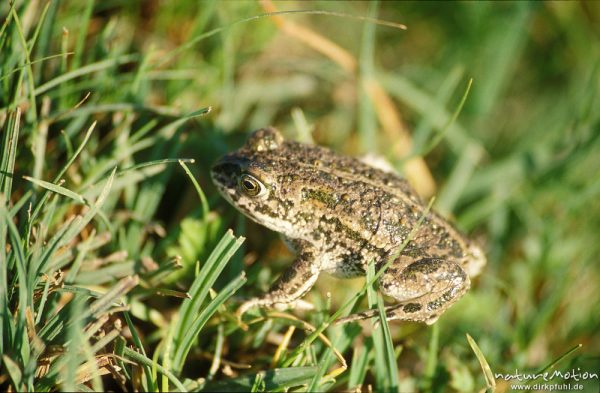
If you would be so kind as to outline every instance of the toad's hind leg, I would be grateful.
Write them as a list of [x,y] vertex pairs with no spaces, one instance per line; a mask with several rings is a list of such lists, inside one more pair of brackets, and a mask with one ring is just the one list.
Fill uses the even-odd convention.
[[[412,263],[406,256],[400,256],[391,267],[386,270],[379,280],[380,292],[395,299],[399,302],[385,308],[386,320],[402,320],[424,322],[428,324],[434,323],[438,317],[467,291],[470,285],[470,280],[459,264],[438,258],[424,258]],[[341,323],[378,316],[378,310],[370,310],[363,313],[355,314],[337,321]]]

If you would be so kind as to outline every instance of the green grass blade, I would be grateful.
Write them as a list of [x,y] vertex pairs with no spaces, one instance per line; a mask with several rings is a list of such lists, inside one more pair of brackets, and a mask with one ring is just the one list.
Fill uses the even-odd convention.
[[100,61],[87,65],[66,73],[47,82],[39,86],[35,90],[35,96],[43,94],[51,89],[68,81],[85,75],[104,70],[113,67],[136,61],[139,56],[132,54],[127,55],[122,55],[115,58]]
[[79,107],[75,109],[71,108],[66,109],[62,112],[56,113],[49,119],[52,123],[61,120],[83,118],[92,115],[100,115],[105,114],[108,112],[114,112],[118,113],[123,112],[148,112],[167,117],[175,117],[179,120],[187,120],[187,117],[183,117],[180,111],[171,107],[157,106],[126,102],[116,102],[108,104],[92,104]]
[[124,312],[123,315],[130,330],[133,341],[135,345],[140,352],[139,353],[126,347],[123,350],[123,354],[128,353],[134,353],[140,355],[142,367],[146,378],[146,385],[144,388],[148,391],[158,391],[158,386],[156,382],[152,377],[152,368],[154,365],[152,361],[147,356],[141,339],[134,325],[128,312]]
[[363,385],[369,365],[370,354],[372,351],[372,341],[366,340],[362,347],[354,347],[348,382],[348,390],[359,388]]
[[8,4],[10,8],[8,12],[7,11],[7,16],[4,21],[3,20],[2,26],[0,29],[0,49],[2,48],[3,40],[4,37],[6,33],[6,30],[12,18],[12,10],[15,6],[15,5],[14,1]]
[[[34,31],[33,36],[30,40],[28,45],[29,49],[29,55],[30,57],[32,52],[37,42],[42,27],[47,15],[51,3],[47,2],[44,7],[39,18]],[[34,70],[32,70],[32,74],[35,76]],[[31,62],[32,64],[36,62]]]
[[264,375],[259,373],[257,373],[254,382],[250,390],[251,393],[260,392],[265,391],[266,389],[265,384],[263,380]]
[[323,354],[318,360],[318,372],[316,373],[308,386],[307,391],[312,391],[327,390],[329,386],[335,382],[333,378],[346,370],[347,366],[345,362],[334,371],[336,375],[330,375],[325,376],[325,374],[330,368],[333,362],[337,360],[333,350],[334,347],[340,353],[344,353],[350,346],[361,331],[360,327],[355,324],[350,324],[343,326],[332,326],[330,329],[331,335],[335,337],[332,341],[332,346],[326,348]]
[[[375,151],[377,139],[377,120],[374,105],[369,94],[366,90],[366,86],[371,82],[374,77],[374,67],[375,39],[376,25],[371,23],[365,23],[363,27],[359,61],[360,63],[360,84],[361,94],[358,95],[358,127],[361,144],[366,151]],[[369,3],[369,18],[376,18],[378,13],[379,5],[379,1],[373,1]]]
[[71,55],[75,52],[63,52],[65,53],[60,53],[43,57],[32,61],[21,66],[15,68],[11,71],[7,73],[0,76],[0,82],[5,79],[18,72],[24,70],[27,66],[36,65],[48,60],[52,60],[51,59],[64,57],[70,55]]
[[0,188],[8,200],[11,196],[13,175],[15,162],[21,117],[21,111],[19,107],[15,111],[10,113],[8,122],[7,122],[2,145],[2,155],[0,163]]
[[186,331],[181,341],[177,343],[173,360],[174,369],[181,370],[182,367],[194,341],[195,341],[201,330],[209,319],[225,301],[235,293],[246,281],[245,275],[242,273],[238,278],[230,282],[201,312],[197,319],[185,327]]
[[472,145],[478,150],[482,151],[478,153],[483,155],[483,148],[479,141],[469,135],[461,123],[457,121],[450,123],[451,115],[433,96],[411,81],[406,78],[396,74],[388,73],[378,71],[376,75],[379,82],[392,96],[417,112],[422,116],[430,119],[432,125],[438,132],[442,132],[447,123],[451,124],[444,133],[449,146],[456,154],[460,154],[466,147]]
[[466,338],[480,364],[482,370],[484,374],[485,379],[487,388],[494,392],[496,388],[496,382],[491,368],[484,355],[475,341],[469,334],[466,334]]
[[472,86],[473,80],[471,77],[468,82],[467,86],[463,95],[457,107],[448,121],[438,133],[423,150],[424,151],[417,153],[420,155],[426,155],[434,149],[442,140],[445,136],[447,131],[454,123],[460,114],[463,108],[468,96]]
[[72,199],[77,202],[83,204],[87,204],[83,196],[75,192],[61,186],[48,182],[31,177],[27,176],[23,176],[24,179],[55,193],[65,196]]
[[[381,322],[378,326],[376,321],[373,321],[374,326],[371,337],[374,349],[374,367],[373,371],[375,379],[375,389],[378,391],[391,391],[391,381],[389,378],[386,343],[381,326]],[[373,309],[378,308],[378,295],[374,287],[375,268],[373,263],[369,263],[367,270],[366,279],[368,283],[367,290],[369,309]]]
[[576,351],[582,348],[584,346],[581,344],[576,344],[567,351],[561,355],[539,371],[532,373],[539,377],[537,378],[528,380],[527,383],[530,385],[535,383],[543,375],[550,370],[555,369],[557,364],[569,356]]
[[26,330],[25,323],[25,311],[28,306],[33,310],[33,288],[27,285],[27,270],[28,266],[23,247],[23,242],[15,225],[12,220],[8,216],[5,206],[0,206],[0,217],[4,217],[5,221],[8,226],[8,232],[11,243],[11,249],[15,256],[16,261],[18,289],[18,298],[19,310],[17,314],[17,320],[15,337],[16,341],[16,349],[20,351],[22,342],[20,339]]
[[109,194],[116,172],[116,167],[104,184],[101,193],[96,200],[82,216],[78,216],[72,220],[50,240],[49,245],[45,250],[40,260],[33,263],[30,272],[29,281],[32,286],[36,284],[39,277],[44,271],[49,262],[55,250],[67,243],[80,233],[82,229],[86,226],[99,211]]
[[215,348],[214,357],[211,363],[207,377],[207,380],[213,380],[221,365],[223,346],[225,341],[223,324],[219,324],[217,328],[217,337],[215,341]]
[[71,67],[73,69],[79,69],[81,64],[84,52],[86,36],[87,35],[89,22],[94,8],[94,0],[87,0],[85,7],[79,18],[79,28],[78,35],[76,40],[75,49],[75,53]]
[[66,325],[66,321],[68,320],[68,310],[64,307],[46,321],[45,325],[38,331],[38,335],[42,340],[47,341],[52,341],[61,334],[64,334],[64,329]]
[[483,156],[483,151],[475,145],[472,144],[465,147],[445,184],[445,187],[438,193],[438,211],[444,214],[448,214],[452,212],[468,182],[471,178],[475,170],[476,166]]
[[152,367],[156,367],[157,371],[167,377],[175,386],[179,391],[183,392],[187,391],[184,386],[174,374],[164,368],[160,365],[154,362],[146,356],[131,349],[126,346],[123,350],[124,355],[128,358],[134,361],[143,366],[147,367],[148,371]]
[[[68,169],[76,159],[82,151],[87,143],[97,123],[93,122],[91,126],[88,129],[84,137],[82,142],[79,146],[75,152],[69,159],[66,164],[61,169],[57,175],[54,179],[52,183],[56,183],[60,181]],[[40,213],[42,208],[50,194],[46,191],[34,209],[28,224],[29,226],[28,231],[28,235],[30,234],[33,223]]]
[[186,164],[182,160],[178,161],[192,182],[200,199],[203,214],[202,216],[205,220],[208,216],[209,211],[209,207],[207,199],[203,191],[194,177]]
[[77,369],[82,362],[81,351],[84,344],[82,336],[83,325],[81,315],[85,306],[85,298],[76,298],[69,303],[70,309],[68,326],[66,330],[67,342],[66,351],[64,359],[65,366],[63,371],[62,384],[61,388],[65,391],[75,391]]
[[[453,67],[440,85],[433,99],[442,107],[446,107],[449,101],[452,97],[458,86],[464,77],[466,67],[459,65]],[[432,120],[429,115],[429,113],[423,113],[421,118],[412,133],[413,141],[413,147],[410,156],[421,156],[425,146],[432,137],[434,130]]]
[[105,294],[93,303],[82,313],[83,317],[92,316],[97,318],[98,317],[112,306],[116,301],[134,288],[138,284],[139,280],[138,276],[131,277],[127,277],[121,280]]
[[9,211],[9,216],[14,218],[17,214],[30,199],[32,195],[32,194],[31,190],[28,190],[18,201],[13,204]]
[[[28,113],[31,114],[34,123],[37,123],[37,105],[35,97],[35,86],[33,72],[31,65],[30,54],[30,50],[27,44],[26,40],[20,20],[16,11],[14,7],[12,7],[11,10],[15,24],[21,46],[25,55],[25,64],[29,64],[25,68],[27,76],[29,87],[29,101],[30,109]],[[47,5],[46,8],[47,11]]]
[[9,308],[8,295],[9,291],[8,284],[8,263],[6,243],[7,239],[8,221],[11,220],[6,209],[6,203],[4,195],[0,193],[0,317],[0,353],[5,353],[4,348],[5,339],[7,343],[12,338],[8,326],[9,321],[13,319]]
[[36,313],[36,317],[35,324],[39,325],[41,321],[44,314],[44,308],[48,298],[50,284],[51,280],[47,279],[43,289],[42,296],[37,309]]
[[5,367],[12,381],[16,391],[24,391],[26,390],[22,382],[22,373],[19,365],[6,355],[2,355],[2,359]]
[[506,18],[502,29],[491,29],[487,37],[482,37],[483,48],[494,48],[480,55],[485,69],[484,77],[478,80],[478,87],[474,95],[474,102],[477,112],[485,117],[503,93],[507,83],[511,81],[511,77],[518,76],[518,62],[525,47],[528,25],[534,7],[533,3],[525,2],[517,2],[510,10],[510,16]]
[[184,301],[181,307],[178,325],[174,338],[176,342],[182,338],[185,330],[185,326],[189,326],[190,320],[194,318],[212,286],[228,261],[241,245],[245,239],[244,237],[236,238],[230,229],[224,235],[219,243],[215,247],[213,251],[195,279],[189,291],[191,299]]
[[146,162],[134,165],[130,167],[125,168],[119,171],[117,175],[119,176],[131,171],[137,171],[137,170],[153,166],[165,164],[170,163],[183,163],[187,162],[189,163],[193,163],[196,161],[193,159],[186,159],[178,158],[176,159],[163,159],[151,161]]
[[398,391],[399,383],[398,372],[398,368],[396,360],[394,346],[386,316],[384,303],[382,295],[378,293],[377,300],[377,304],[379,311],[380,323],[377,329],[381,329],[383,337],[385,360],[385,370],[387,374],[386,383],[389,387],[385,390]]
[[191,298],[184,301],[181,307],[173,340],[174,359],[172,363],[174,370],[180,371],[183,366],[183,351],[188,351],[185,348],[190,345],[189,328],[193,323],[205,299],[217,278],[231,258],[241,245],[245,239],[244,237],[236,238],[230,229],[217,245],[195,279],[189,291]]
[[439,338],[439,333],[440,329],[438,323],[434,323],[430,328],[431,336],[428,349],[427,360],[425,365],[424,378],[423,384],[425,388],[423,389],[430,391],[435,374],[438,362]]

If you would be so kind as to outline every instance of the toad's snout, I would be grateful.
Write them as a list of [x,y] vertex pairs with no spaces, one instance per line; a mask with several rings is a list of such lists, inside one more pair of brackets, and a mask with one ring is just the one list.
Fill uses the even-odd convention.
[[233,155],[226,155],[216,162],[211,169],[211,177],[216,184],[229,188],[234,187],[239,177],[248,166],[247,160]]
[[222,159],[215,163],[211,169],[213,176],[216,174],[231,175],[235,175],[241,173],[241,166],[237,162],[223,159]]

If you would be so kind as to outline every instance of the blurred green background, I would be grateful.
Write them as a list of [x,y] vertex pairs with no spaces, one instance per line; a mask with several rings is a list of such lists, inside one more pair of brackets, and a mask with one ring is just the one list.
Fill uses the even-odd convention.
[[[472,392],[496,384],[497,391],[509,391],[508,382],[487,380],[479,362],[484,358],[494,373],[536,372],[546,368],[600,372],[600,97],[600,2],[461,2],[191,1],[31,1],[0,3],[0,127],[2,131],[0,238],[1,390],[108,389],[338,390],[353,389]],[[251,130],[272,124],[289,138],[317,143],[349,155],[378,154],[409,178],[426,199],[436,195],[435,207],[485,248],[489,263],[468,294],[432,326],[391,322],[388,336],[367,322],[324,330],[349,367],[334,378],[335,354],[323,340],[304,341],[310,333],[292,315],[317,326],[363,286],[364,280],[345,282],[323,277],[308,297],[318,312],[277,315],[253,311],[247,332],[232,316],[239,299],[262,293],[294,258],[275,234],[245,219],[217,195],[208,175],[211,164],[221,155],[240,146]],[[177,159],[183,159],[202,189],[199,193]],[[590,391],[598,391],[598,378],[578,382]],[[203,294],[198,302],[180,299],[186,292]],[[474,338],[482,352],[479,359],[465,336]],[[240,246],[226,230],[248,239]]]

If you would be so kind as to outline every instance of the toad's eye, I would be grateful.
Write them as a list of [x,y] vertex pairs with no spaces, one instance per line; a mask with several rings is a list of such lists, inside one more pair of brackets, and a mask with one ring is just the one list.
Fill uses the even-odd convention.
[[239,179],[239,186],[242,192],[247,195],[251,197],[255,197],[260,196],[265,194],[266,188],[258,179],[251,175],[247,174],[242,174]]

